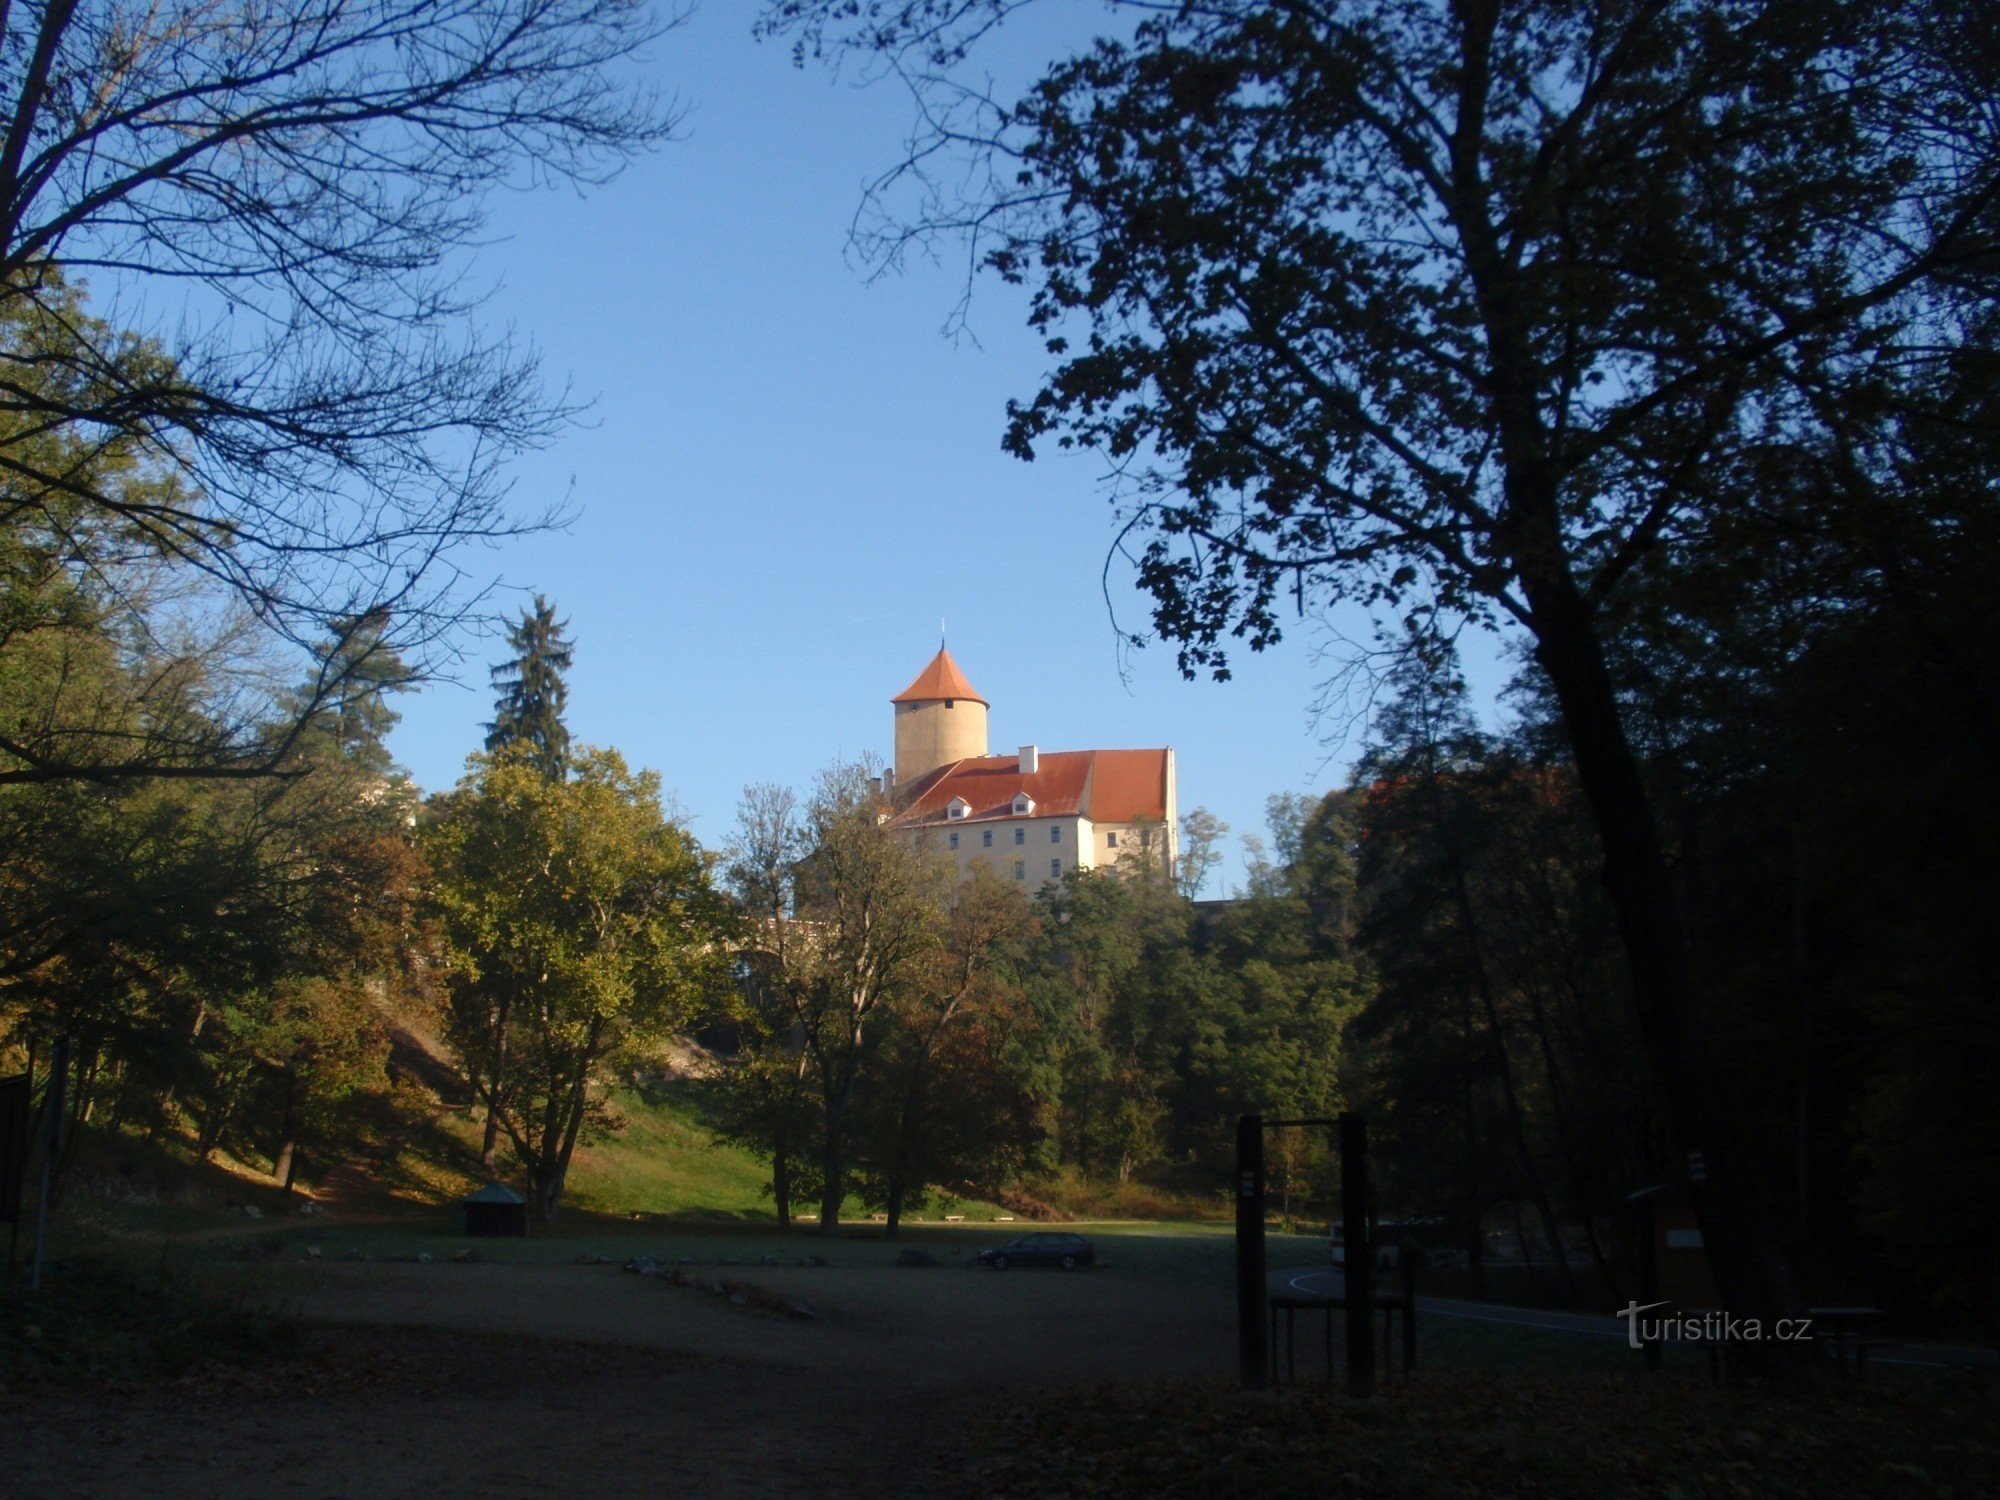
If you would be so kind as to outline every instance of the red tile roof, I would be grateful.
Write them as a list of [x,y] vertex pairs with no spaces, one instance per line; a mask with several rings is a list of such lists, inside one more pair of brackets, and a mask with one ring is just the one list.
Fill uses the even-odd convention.
[[908,688],[891,699],[892,703],[969,699],[990,707],[990,703],[973,687],[947,651],[942,648]]
[[1106,750],[1091,752],[1094,763],[1088,815],[1098,822],[1163,821],[1166,815],[1167,750],[1161,749],[1143,750]]
[[[1012,818],[1012,799],[1024,790],[1035,805],[1029,817],[1084,817],[1100,822],[1160,822],[1166,818],[1167,750],[1155,749],[1041,753],[1036,774],[1023,776],[1017,756],[991,756],[962,759],[928,773],[903,790],[904,804],[892,822],[901,827]],[[946,810],[953,798],[963,798],[969,809],[965,819],[949,819]]]

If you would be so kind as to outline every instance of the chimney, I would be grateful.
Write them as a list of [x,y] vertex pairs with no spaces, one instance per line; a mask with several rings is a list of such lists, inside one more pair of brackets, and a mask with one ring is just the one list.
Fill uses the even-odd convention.
[[1019,773],[1025,776],[1038,774],[1039,764],[1039,754],[1037,745],[1030,744],[1021,746],[1018,753]]

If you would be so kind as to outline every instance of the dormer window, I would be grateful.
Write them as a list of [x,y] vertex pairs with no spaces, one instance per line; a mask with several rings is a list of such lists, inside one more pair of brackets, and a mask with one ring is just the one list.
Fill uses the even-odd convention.
[[1011,805],[1012,813],[1017,816],[1032,815],[1036,805],[1033,799],[1023,792],[1016,795]]
[[946,807],[946,812],[948,819],[956,820],[965,818],[969,813],[969,804],[961,797],[954,797]]

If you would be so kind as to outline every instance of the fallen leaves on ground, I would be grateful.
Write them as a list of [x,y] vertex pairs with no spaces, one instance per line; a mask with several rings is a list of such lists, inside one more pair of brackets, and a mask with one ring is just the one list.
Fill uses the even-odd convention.
[[1220,1383],[1103,1387],[1002,1409],[981,1435],[973,1485],[980,1494],[1018,1497],[1122,1495],[1229,1497],[1343,1496],[1392,1497],[1686,1497],[1990,1496],[2000,1493],[2000,1392],[1990,1377],[1963,1375],[1794,1393],[1712,1386],[1636,1372],[1629,1376],[1433,1375],[1363,1402],[1321,1385],[1252,1397]]

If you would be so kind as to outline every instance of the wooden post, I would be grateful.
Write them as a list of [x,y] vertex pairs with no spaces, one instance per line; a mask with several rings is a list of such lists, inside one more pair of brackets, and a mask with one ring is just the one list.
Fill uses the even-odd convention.
[[1267,1390],[1270,1378],[1269,1331],[1265,1320],[1268,1305],[1264,1210],[1263,1120],[1255,1114],[1239,1117],[1235,1190],[1236,1212],[1236,1256],[1241,1382],[1246,1391]]
[[1359,1114],[1343,1110],[1338,1118],[1345,1248],[1344,1289],[1346,1304],[1346,1337],[1350,1394],[1359,1398],[1373,1395],[1375,1381],[1373,1248],[1369,1235],[1369,1203],[1365,1121]]

